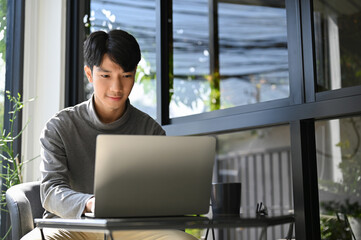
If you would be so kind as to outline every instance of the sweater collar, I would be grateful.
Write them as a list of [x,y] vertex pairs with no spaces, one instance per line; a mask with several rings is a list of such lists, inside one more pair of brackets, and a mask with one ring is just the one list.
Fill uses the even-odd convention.
[[126,109],[122,116],[120,118],[113,122],[109,123],[103,123],[99,118],[95,110],[94,101],[94,95],[92,95],[92,96],[88,101],[87,106],[90,119],[91,123],[98,129],[107,130],[112,130],[118,128],[126,123],[129,118],[131,110],[131,106],[129,100],[130,99],[127,99],[126,104]]

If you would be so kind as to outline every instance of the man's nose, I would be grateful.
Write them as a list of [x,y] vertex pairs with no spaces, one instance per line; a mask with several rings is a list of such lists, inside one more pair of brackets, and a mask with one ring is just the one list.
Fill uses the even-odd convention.
[[111,85],[111,89],[112,91],[116,91],[116,92],[121,90],[123,86],[122,85],[121,79],[117,78],[113,80]]

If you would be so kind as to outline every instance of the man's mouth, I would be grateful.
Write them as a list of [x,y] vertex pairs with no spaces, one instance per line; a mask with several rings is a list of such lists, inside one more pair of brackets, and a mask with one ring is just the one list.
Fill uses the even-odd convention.
[[110,99],[115,100],[119,100],[123,97],[121,96],[108,96]]

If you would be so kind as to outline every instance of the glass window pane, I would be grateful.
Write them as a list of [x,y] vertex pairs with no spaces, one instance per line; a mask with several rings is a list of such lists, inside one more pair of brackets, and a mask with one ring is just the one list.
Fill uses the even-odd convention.
[[[282,215],[293,213],[293,191],[291,171],[290,138],[289,125],[230,133],[217,135],[217,155],[214,179],[214,182],[242,182],[241,205],[241,214],[245,216],[254,216],[256,209],[257,203],[261,202],[266,205],[270,216],[275,215]],[[263,229],[245,228],[241,231],[232,229],[226,230],[221,234],[228,234],[221,239],[262,239],[261,234]],[[289,229],[289,225],[281,225],[273,228],[268,228],[264,239],[283,239],[287,234]]]
[[5,76],[6,66],[5,68],[6,61],[5,57],[6,51],[6,27],[7,23],[6,19],[7,9],[7,0],[0,0],[0,127],[1,133],[3,129],[4,113],[4,104],[5,98],[4,94],[5,86]]
[[286,10],[284,5],[284,1],[277,1],[283,4],[276,7],[239,4],[220,3],[218,6],[219,10],[219,39],[220,57],[221,93],[221,108],[243,105],[252,103],[263,102],[276,99],[285,98],[289,97],[289,83],[288,62]]
[[[227,3],[218,3],[218,26],[209,26],[210,15],[207,0],[173,0],[173,7],[173,71],[174,77],[171,81],[171,90],[170,117],[177,117],[201,113],[210,111],[289,97],[289,84],[286,11],[284,1],[280,1],[262,5],[250,4],[250,1],[227,1]],[[218,41],[214,43],[215,49],[219,48],[219,55],[212,57],[210,53],[212,48],[209,33],[218,31]],[[215,62],[215,68],[210,70],[211,62]]]
[[[140,46],[142,57],[137,69],[136,79],[130,98],[131,104],[143,111],[147,113],[154,118],[156,118],[156,53],[155,30],[156,26],[155,13],[155,0],[141,0],[137,1],[129,0],[116,1],[96,0],[91,0],[91,10],[89,18],[91,32],[99,30],[103,30],[108,31],[112,29],[121,29],[130,32],[137,40]],[[85,81],[85,91],[88,99],[92,92],[92,86]]]
[[355,239],[361,239],[361,141],[361,117],[351,117],[347,118],[315,122],[316,132],[317,163],[320,209],[321,231],[321,239],[351,239],[353,233],[356,237]]
[[209,107],[207,102],[209,97],[210,91],[209,84],[206,77],[209,73],[209,53],[208,22],[208,0],[173,0],[173,77],[170,81],[170,90],[171,94],[170,109],[170,118],[205,112]]
[[314,10],[314,29],[316,56],[317,84],[317,92],[337,89],[359,85],[361,85],[361,47],[360,43],[361,35],[361,2],[349,0],[343,1],[335,1],[313,0]]

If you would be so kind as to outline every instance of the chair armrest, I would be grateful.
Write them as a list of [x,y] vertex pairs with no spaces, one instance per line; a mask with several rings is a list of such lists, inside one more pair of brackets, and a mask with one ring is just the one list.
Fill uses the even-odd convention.
[[[39,190],[40,182],[31,182],[29,183],[25,183],[14,186],[8,189],[6,193],[6,198],[7,206],[9,211],[12,229],[12,239],[19,239],[27,233],[34,229],[34,217],[40,217],[39,213],[43,211],[40,201],[40,194]],[[34,209],[38,212],[34,214],[37,216],[33,216],[33,214]]]

